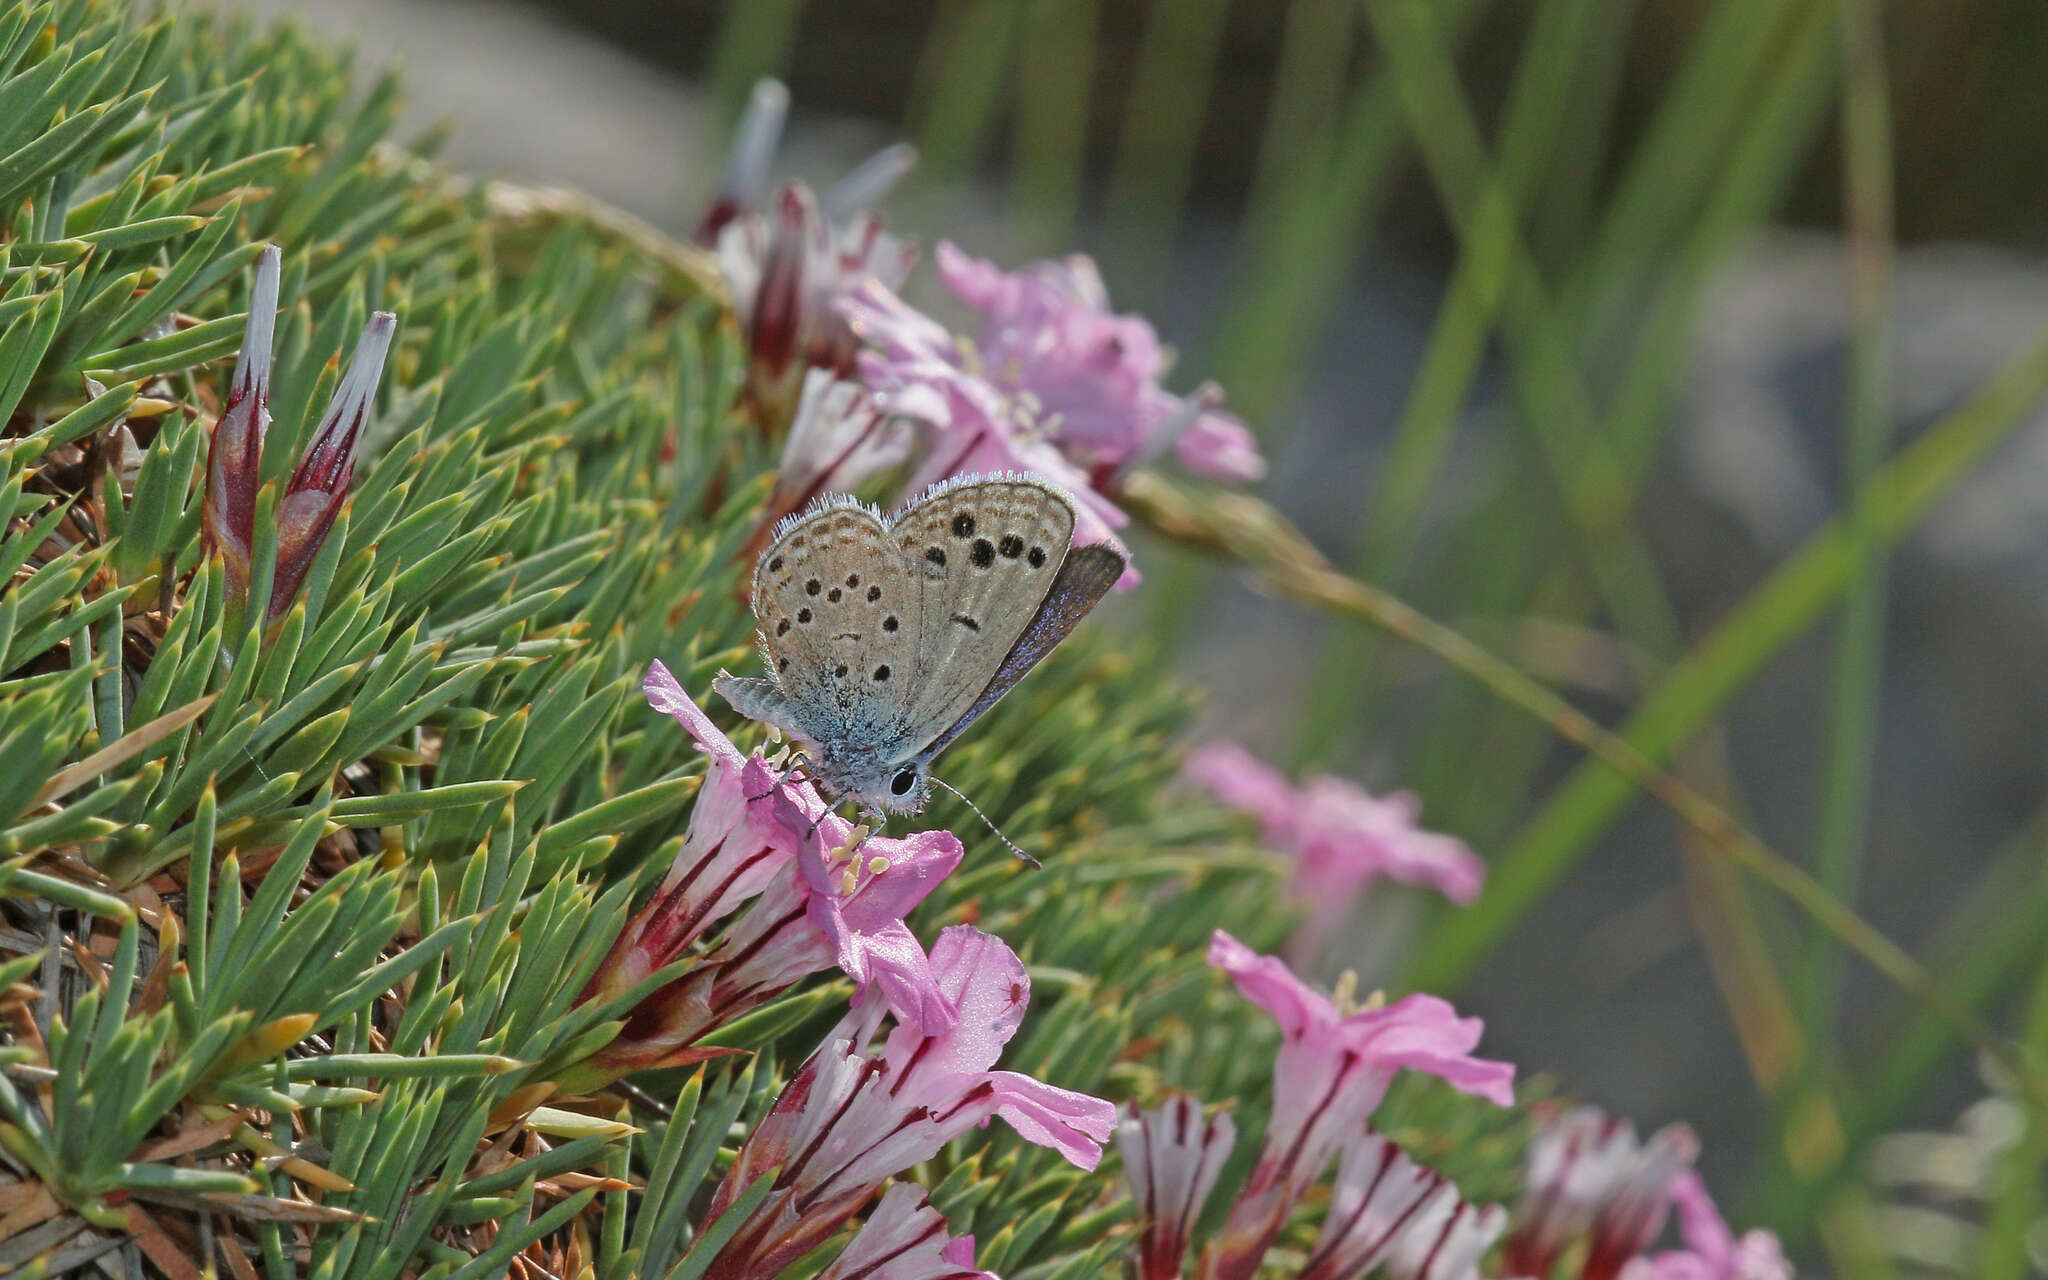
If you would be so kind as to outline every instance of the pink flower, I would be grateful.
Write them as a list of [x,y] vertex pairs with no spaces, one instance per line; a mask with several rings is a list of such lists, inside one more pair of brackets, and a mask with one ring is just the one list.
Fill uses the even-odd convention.
[[1672,1185],[1679,1176],[1688,1171],[1699,1150],[1697,1140],[1685,1125],[1668,1125],[1654,1133],[1629,1159],[1594,1218],[1590,1236],[1591,1247],[1581,1270],[1581,1280],[1611,1280],[1631,1260],[1648,1248],[1663,1228]]
[[907,461],[917,433],[911,421],[886,412],[859,382],[837,380],[829,370],[811,368],[806,374],[777,472],[775,488],[748,549],[757,552],[779,520],[802,509],[822,493],[851,491],[865,481]]
[[983,315],[977,355],[985,375],[1008,389],[1029,394],[1055,422],[1052,432],[1061,450],[1092,470],[1112,473],[1172,446],[1190,470],[1236,483],[1260,478],[1266,470],[1252,435],[1237,418],[1218,411],[1207,395],[1191,414],[1182,413],[1185,402],[1159,385],[1168,360],[1153,327],[1140,316],[1112,314],[1104,285],[1093,261],[1083,254],[1034,264],[1009,274],[942,241],[935,254],[941,280],[959,299]]
[[278,509],[278,549],[269,613],[275,620],[296,597],[306,575],[346,501],[358,451],[397,323],[393,313],[378,311],[370,317],[329,406],[288,481]]
[[637,915],[621,940],[637,955],[632,965],[618,972],[599,971],[612,995],[683,955],[711,926],[760,894],[796,855],[796,843],[774,826],[753,821],[749,800],[757,794],[796,789],[803,784],[777,783],[760,756],[745,757],[690,697],[663,663],[654,661],[642,684],[651,708],[674,717],[709,763],[695,801],[683,846],[649,905]]
[[1403,1068],[1425,1071],[1461,1090],[1508,1106],[1512,1101],[1513,1065],[1471,1056],[1483,1030],[1480,1020],[1459,1018],[1447,1001],[1419,993],[1384,1007],[1342,1012],[1326,997],[1306,986],[1278,958],[1260,956],[1220,929],[1212,937],[1208,962],[1230,974],[1242,994],[1277,1018],[1283,1038],[1275,1063],[1274,1108],[1259,1159],[1225,1226],[1214,1276],[1219,1280],[1246,1280],[1302,1195],[1375,1110],[1396,1072]]
[[1394,1280],[1479,1280],[1478,1264],[1505,1226],[1505,1213],[1498,1205],[1476,1208],[1462,1200],[1456,1187],[1437,1173],[1413,1162],[1393,1143],[1371,1131],[1345,1149],[1317,1245],[1298,1274],[1299,1280],[1347,1280],[1377,1270]]
[[1668,1197],[1676,1212],[1683,1248],[1640,1257],[1629,1262],[1621,1272],[1622,1280],[1792,1280],[1793,1272],[1775,1235],[1764,1229],[1752,1229],[1739,1238],[1733,1235],[1697,1175],[1688,1170],[1672,1180]]
[[734,217],[717,235],[717,257],[733,297],[734,312],[748,340],[747,394],[758,411],[775,418],[787,414],[805,368],[822,368],[843,376],[852,372],[858,341],[835,305],[838,298],[871,277],[891,286],[901,282],[915,259],[915,248],[885,232],[878,217],[863,213],[837,226],[820,213],[807,188],[793,183],[782,189],[772,219],[754,213]]
[[1219,1112],[1204,1119],[1200,1104],[1187,1094],[1177,1094],[1151,1112],[1135,1112],[1119,1126],[1115,1137],[1124,1162],[1124,1173],[1141,1216],[1142,1227],[1137,1264],[1137,1280],[1176,1280],[1181,1274],[1190,1236],[1236,1140],[1235,1125],[1228,1114]]
[[1269,844],[1291,848],[1297,838],[1301,797],[1281,773],[1256,758],[1236,743],[1220,740],[1206,743],[1189,752],[1182,766],[1183,777],[1206,790],[1221,803],[1256,817]]
[[1698,1143],[1682,1124],[1659,1129],[1647,1143],[1639,1142],[1633,1125],[1586,1106],[1548,1120],[1532,1141],[1526,1159],[1524,1190],[1503,1255],[1508,1274],[1548,1276],[1564,1252],[1583,1235],[1591,1242],[1580,1273],[1584,1280],[1608,1280],[1650,1243],[1661,1228],[1668,1191],[1695,1156]]
[[[226,404],[211,440],[201,519],[205,543],[224,559],[228,593],[237,601],[246,600],[256,532],[255,517],[261,478],[261,451],[270,421],[267,405],[281,265],[280,249],[271,244],[260,253],[242,345]],[[265,621],[275,623],[290,608],[347,498],[357,453],[397,323],[392,312],[373,312],[328,407],[285,486],[276,511],[276,558]]]
[[[857,983],[856,1001],[874,984],[897,1018],[937,1035],[951,1026],[957,1016],[924,950],[902,919],[958,866],[965,849],[951,831],[923,831],[899,839],[875,836],[861,840],[852,823],[827,809],[809,784],[782,788],[750,803],[755,814],[768,809],[768,825],[796,841],[797,858],[779,874],[743,923],[712,957],[781,990],[798,978],[836,965]],[[756,918],[774,922],[765,929],[750,927]],[[791,928],[799,911],[806,928]]]
[[[757,212],[768,191],[771,170],[788,112],[789,92],[780,81],[765,77],[755,83],[734,132],[727,167],[719,189],[692,234],[697,244],[714,247],[723,228],[743,215]],[[850,171],[827,192],[823,205],[826,217],[836,224],[850,219],[879,202],[910,172],[918,158],[914,147],[899,143],[883,148]]]
[[769,77],[756,80],[734,132],[727,165],[718,191],[702,215],[692,236],[698,245],[714,246],[723,228],[742,215],[754,211],[765,196],[774,155],[777,149],[789,106],[789,92],[782,83]]
[[709,1280],[770,1276],[827,1238],[864,1205],[885,1179],[931,1157],[958,1135],[1000,1116],[1026,1140],[1058,1151],[1078,1167],[1093,1169],[1116,1122],[1115,1108],[1103,1100],[1044,1084],[1026,1075],[990,1069],[1019,1025],[1029,998],[1029,977],[1013,952],[994,936],[963,925],[947,928],[931,951],[931,967],[958,1020],[936,1034],[912,1020],[899,1020],[876,1052],[871,1046],[887,1008],[874,997],[861,1000],[785,1087],[769,1114],[749,1137],[715,1195],[706,1222],[716,1221],[756,1179],[779,1167],[773,1192],[731,1238],[705,1273]]
[[238,596],[246,596],[254,537],[254,516],[260,482],[261,448],[271,420],[267,406],[272,359],[272,344],[281,272],[281,253],[276,245],[266,245],[260,252],[241,347],[225,404],[210,441],[207,484],[202,509],[204,544],[224,559],[229,590]]
[[1284,776],[1233,743],[1216,741],[1195,749],[1183,765],[1183,775],[1227,805],[1255,816],[1269,845],[1294,856],[1293,893],[1312,913],[1290,949],[1311,954],[1351,912],[1364,892],[1378,879],[1434,887],[1457,903],[1471,902],[1483,884],[1485,865],[1461,840],[1419,828],[1420,802],[1408,791],[1376,798],[1351,781],[1328,775],[1313,776],[1300,790],[1290,786]]
[[818,1280],[999,1280],[992,1273],[974,1269],[974,1237],[949,1238],[945,1219],[930,1206],[928,1194],[922,1187],[908,1182],[891,1185],[849,1246]]
[[644,684],[650,704],[680,722],[710,761],[681,851],[652,901],[630,921],[582,995],[584,1001],[614,999],[650,975],[688,955],[712,925],[752,902],[747,912],[690,971],[634,1005],[619,1036],[587,1062],[581,1084],[653,1066],[691,1063],[721,1051],[697,1047],[707,1035],[812,974],[838,965],[865,993],[872,984],[900,1017],[940,1031],[955,1013],[904,918],[959,863],[964,847],[950,831],[870,838],[849,854],[855,832],[846,820],[828,812],[811,784],[781,778],[760,756],[744,757],[703,713],[661,662],[654,662]]
[[[886,282],[872,279],[842,295],[837,304],[853,333],[871,348],[859,357],[860,375],[887,411],[927,424],[924,460],[907,487],[911,493],[956,475],[1014,470],[1042,474],[1075,494],[1080,506],[1075,543],[1111,542],[1129,517],[1109,498],[1124,473],[1177,443],[1183,462],[1210,475],[1243,481],[1264,473],[1251,436],[1237,420],[1217,411],[1221,393],[1208,386],[1184,401],[1164,391],[1156,382],[1165,362],[1155,333],[1143,319],[1112,315],[1092,263],[1081,256],[1005,274],[942,243],[938,266],[947,285],[985,315],[980,345],[967,343],[903,301]],[[1117,585],[1128,590],[1139,578],[1128,569]]]
[[852,287],[835,305],[860,341],[872,349],[872,359],[862,362],[864,380],[877,391],[915,385],[945,373],[975,373],[968,360],[970,352],[945,327],[899,298],[893,285],[878,279]]

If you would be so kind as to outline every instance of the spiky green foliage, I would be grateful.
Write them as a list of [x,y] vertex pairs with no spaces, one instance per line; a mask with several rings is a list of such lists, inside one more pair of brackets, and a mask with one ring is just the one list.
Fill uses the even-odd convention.
[[[117,1246],[176,1276],[183,1265],[276,1277],[486,1277],[523,1256],[557,1274],[673,1275],[732,1147],[845,1004],[843,982],[810,982],[721,1035],[748,1054],[588,1100],[558,1098],[550,1076],[607,1041],[630,1001],[575,1003],[634,903],[677,849],[702,764],[636,691],[648,659],[661,656],[693,690],[749,658],[739,559],[768,480],[761,434],[732,411],[739,356],[731,322],[689,265],[562,214],[517,208],[387,145],[398,89],[387,79],[358,94],[346,60],[292,35],[165,17],[140,27],[114,4],[52,0],[0,16],[0,848],[0,1170],[0,1264],[61,1273]],[[1187,699],[1156,670],[1098,641],[1070,646],[950,755],[949,775],[1048,865],[1027,874],[954,803],[926,815],[968,840],[968,862],[921,909],[919,932],[968,918],[1010,940],[1033,970],[1037,999],[1005,1065],[1124,1100],[1174,1083],[1257,1110],[1270,1036],[1265,1016],[1220,988],[1199,957],[1213,923],[1269,946],[1286,931],[1268,865],[1215,814],[1176,803],[1169,785]],[[280,480],[336,382],[338,356],[373,308],[404,318],[354,497],[274,634],[228,604],[221,563],[203,554],[199,512],[207,442],[242,326],[249,265],[266,240],[286,249],[266,477]],[[1099,1274],[1124,1245],[1114,1164],[1089,1176],[993,1133],[958,1144],[922,1175],[957,1232],[980,1232],[985,1266],[1022,1278]],[[264,598],[277,547],[261,507],[250,594]]]

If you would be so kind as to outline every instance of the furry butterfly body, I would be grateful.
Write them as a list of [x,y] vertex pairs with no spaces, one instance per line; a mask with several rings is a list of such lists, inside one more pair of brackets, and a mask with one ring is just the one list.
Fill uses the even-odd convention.
[[764,680],[720,674],[713,687],[736,711],[785,731],[805,748],[810,776],[835,797],[850,797],[874,812],[917,812],[928,798],[931,760],[1067,636],[1123,572],[1124,557],[1108,545],[1072,546],[1074,499],[1035,475],[969,475],[938,485],[888,518],[846,495],[827,495],[780,525],[756,564],[751,598],[768,673]]

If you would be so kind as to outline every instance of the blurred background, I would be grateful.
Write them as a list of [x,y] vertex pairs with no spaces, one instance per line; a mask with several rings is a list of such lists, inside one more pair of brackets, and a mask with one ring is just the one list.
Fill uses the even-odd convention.
[[[1275,464],[1260,490],[1336,560],[1509,657],[1737,812],[2000,1026],[2048,1037],[2048,1004],[2037,993],[2048,914],[2042,835],[2048,421],[2039,410],[2048,319],[2048,7],[2031,0],[1201,0],[237,0],[358,44],[365,67],[402,63],[414,119],[456,169],[579,188],[681,235],[717,185],[731,126],[757,76],[784,78],[795,103],[776,173],[824,186],[874,148],[907,137],[922,162],[887,207],[892,228],[930,245],[943,237],[1007,264],[1078,248],[1097,256],[1118,310],[1144,310],[1181,354],[1176,389],[1216,378]],[[1702,1134],[1704,1173],[1740,1216],[1776,1225],[1815,1267],[1880,1274],[2048,1273],[2048,1231],[2003,1231],[2024,1249],[1980,1257],[1983,1220],[2037,1215],[2041,1135],[1964,1049],[1772,895],[1688,844],[1664,814],[1591,776],[1539,726],[1392,641],[1276,603],[1146,545],[1147,588],[1122,605],[1132,646],[1165,648],[1209,694],[1208,720],[1277,762],[1420,791],[1428,824],[1460,834],[1492,861],[1499,898],[1471,914],[1384,892],[1333,958],[1387,984],[1427,983],[1487,1018],[1489,1047],[1644,1125],[1688,1118]],[[946,314],[925,269],[905,292]]]

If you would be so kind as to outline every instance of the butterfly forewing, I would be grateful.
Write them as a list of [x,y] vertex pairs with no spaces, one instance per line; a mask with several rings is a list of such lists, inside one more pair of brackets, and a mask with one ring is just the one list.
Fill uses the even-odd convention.
[[941,489],[901,513],[888,529],[908,567],[920,602],[915,643],[915,682],[904,710],[901,759],[917,754],[946,732],[976,703],[1036,614],[1068,550],[1075,522],[1071,501],[1054,487],[1022,476],[978,480]]
[[1063,562],[1057,576],[1034,615],[985,688],[953,724],[922,749],[930,754],[941,750],[998,700],[1070,634],[1124,573],[1127,564],[1122,554],[1110,546],[1096,544],[1072,549]]
[[771,675],[790,702],[811,723],[785,726],[815,740],[853,736],[871,740],[900,726],[914,686],[920,585],[880,518],[868,508],[850,502],[823,507],[790,524],[759,558],[752,599]]

